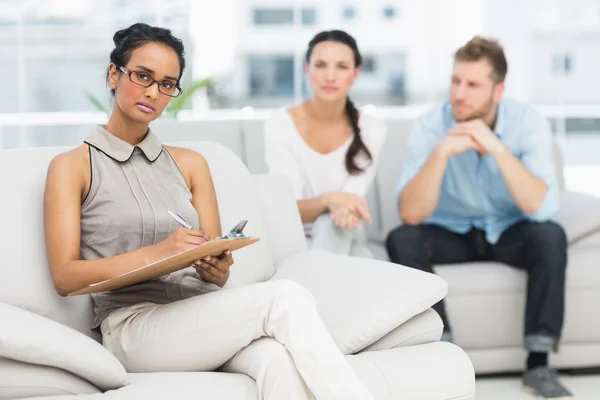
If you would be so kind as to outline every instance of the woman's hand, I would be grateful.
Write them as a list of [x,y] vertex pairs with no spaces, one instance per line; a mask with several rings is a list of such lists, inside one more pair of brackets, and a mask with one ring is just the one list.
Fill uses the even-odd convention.
[[351,231],[356,229],[359,227],[360,221],[359,217],[344,208],[343,208],[331,213],[331,219],[334,223],[336,225],[344,229]]
[[203,280],[217,285],[221,287],[226,283],[229,277],[229,270],[234,262],[231,251],[226,250],[219,256],[208,256],[193,262],[192,265],[197,271]]
[[185,228],[179,228],[163,241],[154,246],[156,255],[156,258],[160,259],[168,257],[182,252],[191,249],[211,240],[210,235],[202,230],[198,230]]
[[368,207],[367,201],[362,197],[352,193],[338,192],[329,192],[324,197],[324,201],[330,212],[334,221],[338,220],[343,224],[345,224],[344,220],[351,225],[348,226],[353,226],[353,219],[357,219],[356,223],[365,220],[371,224],[372,220]]

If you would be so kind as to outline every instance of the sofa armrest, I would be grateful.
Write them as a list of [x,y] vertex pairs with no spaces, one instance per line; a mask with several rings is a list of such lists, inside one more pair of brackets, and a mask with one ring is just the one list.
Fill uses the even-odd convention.
[[44,317],[15,306],[0,302],[0,320],[2,324],[0,331],[0,356],[27,363],[49,366],[63,369],[90,382],[101,390],[115,389],[127,385],[127,374],[123,366],[114,355],[97,342],[77,331]]
[[315,298],[319,314],[339,349],[345,354],[351,354],[361,351],[413,317],[422,313],[443,298],[447,292],[447,284],[441,277],[414,269],[383,261],[337,255],[318,251],[305,251],[281,262],[272,279],[289,279],[305,287]]
[[295,254],[306,250],[307,246],[303,228],[296,200],[293,194],[292,187],[285,177],[274,174],[261,174],[252,176],[254,184],[258,194],[263,209],[270,240],[272,245],[274,261],[276,265],[281,261]]
[[561,193],[561,200],[560,207],[555,219],[565,230],[569,246],[588,236],[600,231],[600,198],[574,192],[565,191]]

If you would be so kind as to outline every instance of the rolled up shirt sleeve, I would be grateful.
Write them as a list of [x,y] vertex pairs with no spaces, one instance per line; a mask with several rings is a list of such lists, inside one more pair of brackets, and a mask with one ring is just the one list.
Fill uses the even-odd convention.
[[414,121],[405,147],[405,151],[402,157],[402,170],[400,179],[397,185],[395,195],[398,200],[404,188],[419,172],[429,157],[436,145],[437,139],[434,131],[428,125],[425,116]]
[[546,118],[534,109],[524,121],[524,129],[526,130],[521,136],[522,139],[520,159],[523,165],[534,175],[543,181],[547,186],[547,190],[541,205],[535,213],[526,213],[527,218],[534,221],[545,221],[554,217],[558,210],[560,191],[554,154],[554,148],[553,139],[549,124]]

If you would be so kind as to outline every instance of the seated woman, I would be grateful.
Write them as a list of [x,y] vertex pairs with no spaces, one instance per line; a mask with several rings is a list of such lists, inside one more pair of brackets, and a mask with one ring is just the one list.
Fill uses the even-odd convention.
[[378,159],[386,134],[385,124],[374,117],[358,111],[348,96],[351,86],[360,74],[362,61],[356,42],[350,35],[342,31],[334,30],[319,33],[311,40],[306,54],[305,69],[314,96],[300,105],[280,109],[265,123],[265,152],[269,172],[282,174],[290,180],[294,191],[310,248],[346,255],[371,258],[372,254],[367,245],[366,237],[362,228],[362,221],[371,222],[371,217],[365,197],[373,181]]
[[[94,127],[82,145],[55,158],[49,167],[44,200],[45,229],[49,266],[55,287],[62,296],[93,283],[109,279],[210,240],[221,234],[220,218],[214,186],[206,160],[199,154],[188,149],[163,146],[147,125],[161,114],[171,98],[181,94],[179,83],[185,65],[183,44],[168,30],[143,24],[136,24],[115,34],[107,77],[114,99],[113,110],[107,125]],[[96,316],[93,328],[100,328],[104,345],[132,372],[221,370],[247,374],[256,380],[260,399],[310,399],[368,399],[372,398],[337,348],[317,313],[312,296],[300,286],[288,281],[276,281],[220,290],[227,282],[233,255],[227,251],[219,256],[195,261],[191,267],[156,279],[111,292],[93,295]],[[177,212],[192,225],[191,229],[178,227],[168,210]]]

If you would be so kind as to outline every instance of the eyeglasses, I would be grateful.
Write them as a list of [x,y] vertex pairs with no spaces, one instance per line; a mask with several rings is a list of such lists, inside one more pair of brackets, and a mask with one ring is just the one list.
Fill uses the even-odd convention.
[[176,97],[182,94],[183,90],[171,81],[166,80],[162,81],[158,81],[152,78],[148,73],[141,71],[130,71],[122,66],[117,67],[124,73],[129,76],[130,81],[139,86],[147,88],[151,86],[156,82],[158,84],[158,88],[159,92],[170,97]]

